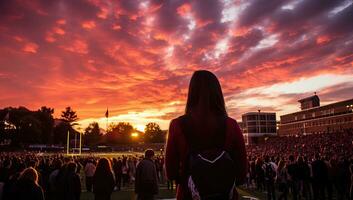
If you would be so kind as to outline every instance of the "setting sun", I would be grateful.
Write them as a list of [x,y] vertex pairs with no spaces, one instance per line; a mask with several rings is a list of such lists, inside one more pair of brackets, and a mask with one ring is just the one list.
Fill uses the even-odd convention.
[[131,137],[136,138],[140,135],[136,132],[132,132],[134,133],[131,133]]

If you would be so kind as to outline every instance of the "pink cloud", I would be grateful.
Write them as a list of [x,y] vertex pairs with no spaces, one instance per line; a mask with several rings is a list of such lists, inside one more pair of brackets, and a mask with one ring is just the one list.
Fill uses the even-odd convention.
[[37,53],[37,51],[39,47],[36,43],[27,43],[27,45],[26,43],[22,49],[24,52],[31,53]]
[[93,21],[86,21],[82,23],[82,28],[87,29],[92,29],[96,27],[96,23]]
[[63,50],[64,49],[71,52],[81,54],[87,54],[88,52],[88,44],[83,40],[77,39],[73,41],[72,44],[68,44],[67,46],[63,46]]
[[[235,96],[251,88],[266,87],[276,84],[324,74],[341,74],[350,73],[353,65],[353,26],[350,20],[353,6],[340,7],[339,1],[325,0],[321,3],[309,1],[292,1],[293,5],[282,1],[274,1],[265,5],[250,1],[244,6],[244,1],[238,1],[237,6],[243,6],[233,21],[222,22],[225,6],[223,1],[158,1],[141,1],[137,3],[129,1],[79,1],[54,2],[49,4],[39,1],[26,3],[27,7],[16,1],[6,2],[0,10],[0,83],[0,91],[10,94],[0,98],[0,107],[24,105],[34,110],[45,104],[56,108],[56,116],[66,106],[70,105],[79,111],[80,118],[94,118],[103,115],[107,105],[111,110],[112,115],[123,115],[133,111],[140,112],[150,108],[163,110],[171,107],[174,111],[165,111],[160,118],[166,120],[183,113],[189,79],[194,70],[207,69],[215,72],[221,81],[226,99],[248,102],[258,95]],[[331,100],[340,100],[349,94],[350,83],[345,83],[340,90],[347,95],[332,95],[334,86],[325,89],[324,95]],[[230,115],[238,117],[244,112],[256,108],[252,105],[244,105],[240,108],[232,104],[229,108]],[[296,96],[282,94],[285,103],[292,106],[296,104]],[[276,111],[282,104],[265,107]],[[176,101],[180,102],[177,106],[171,103]]]

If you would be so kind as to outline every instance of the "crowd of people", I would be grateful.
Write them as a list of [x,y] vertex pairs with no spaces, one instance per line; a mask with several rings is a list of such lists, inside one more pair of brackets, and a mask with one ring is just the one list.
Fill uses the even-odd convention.
[[[244,186],[249,189],[266,192],[268,199],[308,199],[352,199],[353,185],[353,132],[341,132],[340,133],[271,138],[260,144],[247,146],[248,164],[247,180]],[[126,155],[110,158],[101,158],[94,156],[69,157],[62,155],[44,155],[35,153],[11,152],[1,152],[0,157],[0,200],[21,199],[31,199],[35,200],[50,199],[56,199],[79,200],[82,191],[93,192],[96,199],[109,199],[113,191],[118,191],[135,185],[138,191],[141,185],[136,184],[138,180],[138,165],[147,157],[139,155]],[[156,174],[158,184],[168,184],[168,188],[173,188],[173,182],[166,180],[164,168],[164,157],[161,155],[151,158]],[[145,162],[143,165],[151,168],[151,162]]]
[[262,191],[267,192],[267,199],[276,199],[277,192],[277,199],[287,199],[290,195],[294,200],[299,199],[353,199],[352,193],[353,191],[353,134],[350,129],[349,131],[326,134],[319,134],[302,136],[280,137],[270,138],[262,144],[256,145],[247,145],[247,151],[249,164],[247,178],[246,187]]
[[[91,156],[74,157],[61,155],[44,155],[36,153],[12,152],[2,152],[0,155],[0,200],[27,199],[32,200],[52,199],[79,200],[82,191],[93,192],[96,199],[110,199],[111,192],[133,187],[137,183],[136,176],[139,164],[147,158],[153,162],[157,183],[164,183],[166,180],[163,171],[163,164],[164,160],[163,156],[157,156],[152,159],[151,156],[126,155],[110,158]],[[138,173],[143,177],[145,174]]]

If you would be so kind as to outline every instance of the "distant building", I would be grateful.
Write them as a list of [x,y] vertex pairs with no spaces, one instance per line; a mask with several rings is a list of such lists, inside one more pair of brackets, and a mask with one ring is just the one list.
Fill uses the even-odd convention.
[[301,111],[296,112],[280,116],[281,121],[279,127],[278,134],[279,136],[296,135],[302,135],[320,133],[328,133],[340,131],[344,131],[346,129],[353,129],[353,99],[338,102],[322,106],[320,106],[320,100],[316,94],[314,96],[300,100],[299,101],[301,104]]
[[264,137],[269,136],[275,136],[277,135],[276,130],[277,130],[276,119],[276,113],[264,112],[260,112],[260,109],[259,112],[252,112],[246,113],[242,115],[242,125],[241,125],[245,140],[246,143],[249,144],[253,143],[257,143],[264,139]]
[[315,95],[313,96],[302,99],[301,99],[298,101],[301,105],[301,110],[304,110],[316,107],[319,107],[320,105],[320,101],[319,97],[318,97],[315,92]]

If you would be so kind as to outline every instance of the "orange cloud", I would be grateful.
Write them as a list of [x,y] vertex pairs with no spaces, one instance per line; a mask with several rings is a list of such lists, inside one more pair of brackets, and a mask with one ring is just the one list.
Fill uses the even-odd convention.
[[83,22],[81,26],[83,27],[81,28],[88,29],[92,29],[96,27],[96,23],[93,21],[85,21],[87,22]]
[[323,36],[318,36],[316,40],[316,43],[319,44],[323,44],[328,43],[331,39],[330,40],[329,36],[325,35],[321,35]]
[[64,46],[63,48],[68,51],[75,53],[83,54],[87,54],[88,52],[88,46],[86,42],[82,40],[78,39],[75,39],[77,40],[74,40],[72,44],[67,46]]
[[188,3],[186,3],[177,8],[177,13],[182,16],[185,16],[190,13],[191,9],[191,5]]
[[[194,70],[206,69],[215,73],[220,79],[226,100],[230,115],[238,118],[242,113],[258,109],[255,104],[262,104],[268,109],[288,111],[297,105],[296,98],[309,94],[305,91],[295,96],[282,92],[275,97],[259,96],[259,92],[255,94],[246,94],[253,88],[267,89],[274,85],[283,85],[287,82],[297,82],[326,74],[336,74],[335,79],[341,79],[344,86],[340,95],[333,95],[332,90],[326,90],[331,100],[341,100],[352,96],[348,86],[352,81],[342,78],[341,74],[352,74],[352,42],[353,28],[349,24],[353,6],[340,7],[336,14],[331,12],[333,8],[337,8],[340,1],[294,1],[298,6],[286,5],[285,1],[274,1],[265,7],[246,1],[237,2],[234,16],[222,22],[228,4],[221,1],[206,0],[190,2],[170,1],[144,1],[139,4],[132,1],[55,1],[49,4],[27,1],[25,6],[15,1],[10,4],[5,2],[7,12],[1,13],[0,38],[0,91],[8,95],[0,96],[0,107],[23,105],[34,110],[44,105],[55,108],[55,116],[59,118],[61,110],[70,105],[77,111],[80,118],[86,122],[103,118],[107,106],[115,120],[129,120],[140,125],[153,119],[167,125],[169,120],[183,113],[190,78]],[[329,81],[327,87],[335,88],[334,81]],[[275,36],[275,43],[270,42],[271,36]],[[302,8],[317,8],[309,11]],[[143,120],[131,119],[140,116]]]
[[66,20],[64,19],[59,19],[61,20],[57,20],[56,23],[59,25],[65,25],[66,24]]
[[37,51],[39,47],[36,43],[27,43],[27,45],[26,43],[22,49],[24,52],[31,53],[37,53]]

